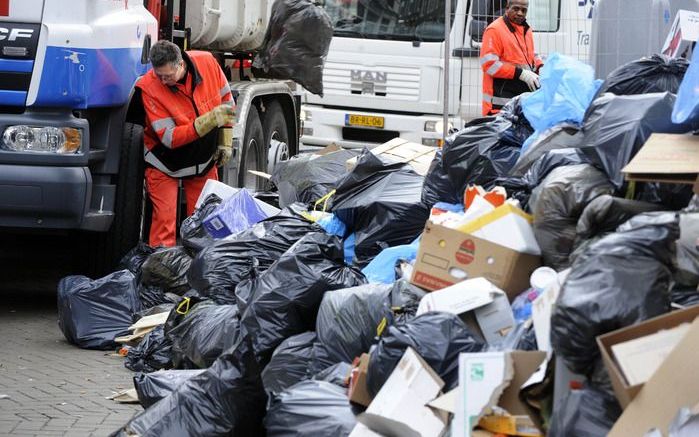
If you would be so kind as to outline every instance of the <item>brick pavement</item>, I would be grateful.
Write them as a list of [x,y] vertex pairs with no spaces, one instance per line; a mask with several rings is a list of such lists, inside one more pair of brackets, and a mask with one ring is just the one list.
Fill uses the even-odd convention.
[[83,350],[67,343],[58,327],[55,300],[55,283],[62,274],[52,270],[27,273],[4,267],[0,273],[0,338],[0,436],[106,436],[125,424],[134,413],[143,410],[137,405],[123,405],[104,398],[116,391],[132,387],[132,372],[125,369],[121,358],[107,356],[108,352]]

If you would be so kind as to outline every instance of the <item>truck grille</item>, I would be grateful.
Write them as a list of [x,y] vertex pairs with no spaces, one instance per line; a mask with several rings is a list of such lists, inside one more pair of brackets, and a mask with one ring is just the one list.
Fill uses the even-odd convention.
[[24,106],[30,85],[40,30],[40,24],[14,23],[0,23],[0,32],[4,37],[0,42],[0,101],[3,106]]
[[354,64],[335,62],[326,62],[324,73],[324,91],[326,95],[338,95],[342,96],[355,95],[369,95],[404,101],[419,101],[420,93],[420,68],[385,66],[365,67]]

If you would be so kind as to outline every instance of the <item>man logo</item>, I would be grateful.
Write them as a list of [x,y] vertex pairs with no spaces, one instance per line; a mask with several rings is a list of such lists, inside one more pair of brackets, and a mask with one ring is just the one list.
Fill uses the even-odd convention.
[[387,73],[383,72],[377,72],[357,70],[350,70],[351,80],[351,92],[354,94],[369,94],[386,96]]
[[354,82],[371,82],[379,84],[385,84],[387,81],[387,73],[383,72],[376,72],[356,70],[351,70],[351,80]]

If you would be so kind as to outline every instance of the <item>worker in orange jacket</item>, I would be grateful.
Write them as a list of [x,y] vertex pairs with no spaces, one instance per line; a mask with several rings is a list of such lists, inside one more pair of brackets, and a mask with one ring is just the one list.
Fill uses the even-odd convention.
[[226,165],[232,155],[232,125],[235,113],[229,83],[215,58],[210,53],[198,51],[183,52],[174,44],[168,41],[159,41],[151,47],[150,58],[153,68],[140,79],[136,86],[140,89],[146,116],[146,125],[144,129],[144,157],[146,164],[145,179],[147,192],[154,206],[149,241],[150,246],[176,246],[177,226],[177,199],[179,180],[183,180],[188,216],[193,213],[195,204],[207,180],[218,178],[216,165]]
[[484,32],[480,55],[480,64],[483,71],[483,92],[482,109],[483,115],[494,115],[512,98],[525,92],[534,91],[540,87],[538,74],[544,62],[535,54],[532,30],[526,21],[526,17],[528,9],[528,0],[508,0],[504,16],[500,17],[491,23]]

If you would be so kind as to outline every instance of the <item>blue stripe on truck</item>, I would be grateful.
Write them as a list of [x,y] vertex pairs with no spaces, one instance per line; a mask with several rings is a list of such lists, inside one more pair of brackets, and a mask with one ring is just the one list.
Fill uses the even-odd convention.
[[24,106],[28,92],[22,91],[0,90],[0,105],[15,106]]
[[4,59],[0,59],[0,72],[16,72],[31,73],[33,68],[34,62],[33,60],[24,60]]
[[122,105],[126,103],[134,84],[139,76],[143,75],[149,68],[149,64],[141,64],[142,48],[94,49],[58,47],[47,47],[38,94],[34,106],[58,106],[79,109]]

